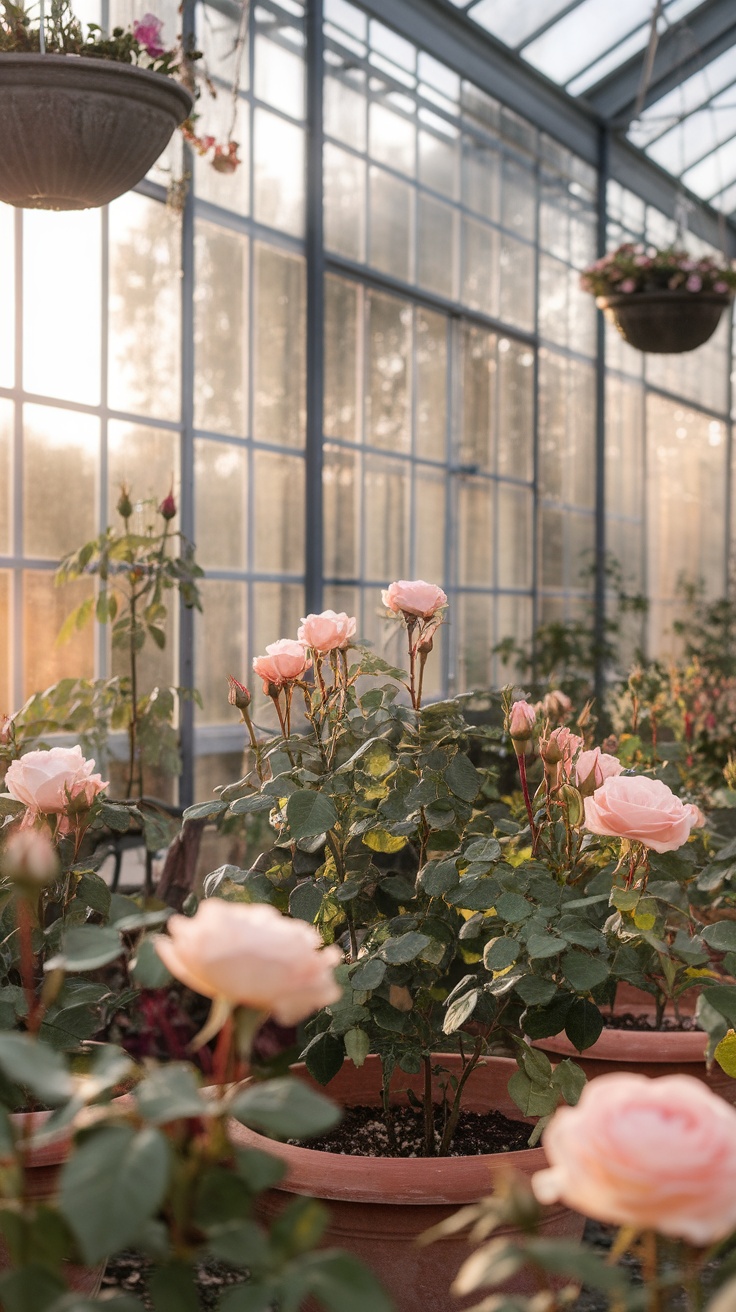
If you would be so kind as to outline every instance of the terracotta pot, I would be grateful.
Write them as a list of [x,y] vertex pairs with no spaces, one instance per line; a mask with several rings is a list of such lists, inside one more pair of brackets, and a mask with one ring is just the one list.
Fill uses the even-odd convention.
[[[49,1201],[55,1197],[60,1171],[69,1154],[72,1140],[68,1132],[62,1132],[58,1137],[41,1145],[28,1148],[25,1157],[26,1185],[30,1199],[40,1202]],[[86,1266],[64,1263],[64,1277],[71,1291],[94,1298],[99,1292],[106,1265],[104,1261],[93,1266]],[[10,1119],[20,1137],[38,1132],[53,1113],[47,1111],[12,1114]],[[11,1265],[8,1251],[4,1242],[0,1239],[0,1271],[7,1271]]]
[[[284,1160],[288,1173],[279,1188],[263,1196],[262,1219],[273,1220],[293,1194],[312,1196],[328,1203],[331,1219],[322,1243],[348,1250],[370,1266],[394,1299],[399,1312],[448,1312],[448,1308],[469,1308],[478,1299],[457,1300],[447,1292],[459,1268],[471,1251],[465,1235],[450,1237],[425,1248],[417,1247],[417,1237],[464,1205],[491,1193],[494,1172],[501,1167],[513,1168],[529,1176],[547,1164],[542,1148],[471,1157],[398,1159],[340,1155],[273,1142],[235,1123],[232,1130],[235,1141],[243,1147],[257,1147]],[[507,1092],[508,1080],[517,1068],[512,1059],[491,1058],[468,1078],[463,1106],[476,1113],[496,1109],[514,1119],[523,1119]],[[360,1070],[348,1062],[324,1091],[343,1106],[381,1106],[380,1059],[371,1055]],[[584,1221],[579,1215],[559,1206],[549,1209],[542,1227],[544,1235],[581,1238]],[[420,1096],[423,1077],[396,1073],[392,1083],[394,1105],[408,1105],[407,1089]],[[503,1288],[520,1292],[535,1292],[534,1282],[520,1275]],[[456,1054],[437,1054],[435,1061],[459,1074],[460,1060]],[[292,1070],[316,1089],[302,1064]],[[441,1099],[440,1081],[435,1079],[435,1097]],[[514,1233],[507,1227],[496,1233]]]
[[723,311],[730,303],[732,295],[711,292],[693,293],[685,291],[664,289],[659,291],[623,293],[597,297],[595,302],[630,345],[643,352],[669,354],[686,352],[697,348],[710,338],[718,326]]
[[674,1074],[686,1074],[701,1080],[729,1103],[736,1105],[736,1080],[730,1077],[716,1064],[708,1072],[705,1061],[707,1037],[703,1031],[636,1031],[605,1029],[597,1042],[580,1054],[564,1034],[536,1040],[533,1045],[546,1052],[550,1058],[570,1057],[581,1067],[589,1080],[601,1075],[626,1070],[652,1077]]
[[3,142],[3,159],[0,174],[0,200],[19,207],[64,210],[96,207],[108,203],[137,184],[161,154],[175,129],[190,115],[194,101],[175,79],[130,65],[96,58],[45,54],[4,53],[0,55],[0,126]]

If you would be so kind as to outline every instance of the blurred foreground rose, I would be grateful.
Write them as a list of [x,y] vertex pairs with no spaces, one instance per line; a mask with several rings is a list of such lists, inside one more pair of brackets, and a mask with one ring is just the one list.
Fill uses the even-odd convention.
[[297,635],[299,642],[319,653],[327,653],[333,650],[345,648],[354,636],[357,628],[357,620],[343,612],[337,613],[332,610],[326,610],[318,614],[311,614],[303,618]]
[[402,614],[406,617],[429,619],[433,617],[439,609],[447,604],[447,597],[444,591],[437,585],[420,580],[409,581],[400,580],[390,584],[388,588],[382,591],[382,600],[387,609],[397,615]]
[[323,949],[317,930],[301,921],[288,919],[271,906],[234,904],[213,897],[202,902],[193,918],[174,914],[167,923],[168,935],[154,939],[159,956],[172,974],[195,992],[272,1015],[281,1025],[291,1025],[342,996],[334,977],[334,970],[344,958],[340,949],[332,945]]
[[736,1226],[736,1110],[693,1077],[676,1075],[653,1078],[624,1073],[600,1076],[585,1087],[577,1106],[558,1109],[543,1134],[543,1145],[551,1167],[535,1174],[531,1182],[537,1199],[544,1204],[559,1201],[603,1223],[648,1229],[704,1247],[728,1235]]
[[687,840],[691,830],[698,822],[698,808],[691,804],[684,804],[663,781],[643,776],[628,776],[619,774],[608,776],[592,796],[585,798],[585,825],[592,833],[623,838],[640,843],[660,853],[679,849]]
[[99,774],[92,774],[96,761],[83,758],[81,749],[78,745],[71,748],[55,747],[49,750],[31,751],[9,765],[5,778],[6,791],[11,797],[27,806],[32,813],[57,814],[66,811],[70,803],[83,801],[90,807],[96,796],[108,786]]
[[299,678],[312,664],[305,646],[302,642],[290,639],[282,639],[266,646],[266,655],[253,658],[253,671],[264,680],[264,690],[268,693],[268,685],[279,687],[285,683]]
[[2,873],[14,883],[37,889],[50,883],[58,876],[60,869],[59,862],[55,847],[46,829],[40,830],[32,828],[18,828],[9,836],[2,853]]

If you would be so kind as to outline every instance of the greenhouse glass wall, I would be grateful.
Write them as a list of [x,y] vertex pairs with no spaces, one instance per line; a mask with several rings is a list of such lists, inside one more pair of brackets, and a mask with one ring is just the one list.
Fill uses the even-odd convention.
[[[676,184],[534,72],[504,59],[497,42],[442,0],[373,0],[367,8],[343,1],[254,0],[241,66],[232,66],[240,8],[220,0],[184,6],[218,94],[206,112],[239,142],[243,166],[232,176],[216,172],[179,141],[140,187],[104,210],[65,214],[0,209],[0,710],[68,673],[105,676],[116,670],[106,628],[82,630],[63,646],[55,642],[63,617],[93,584],[53,585],[57,559],[108,524],[124,481],[137,497],[163,498],[173,480],[186,532],[206,573],[203,615],[181,614],[175,644],[148,662],[147,679],[200,687],[204,705],[184,711],[184,803],[237,774],[242,735],[226,699],[226,675],[245,677],[264,644],[294,632],[305,610],[329,606],[358,615],[361,635],[394,658],[380,606],[380,587],[398,577],[440,582],[450,597],[452,622],[443,629],[430,694],[497,685],[510,677],[493,649],[509,633],[525,643],[540,620],[573,617],[605,603],[603,561],[615,557],[628,590],[646,592],[651,602],[642,638],[650,655],[666,649],[679,575],[702,578],[710,596],[724,592],[728,572],[731,462],[731,325],[725,318],[711,342],[686,357],[642,356],[603,326],[592,299],[578,288],[579,271],[610,243],[675,238]],[[689,246],[700,252],[725,244],[712,210],[690,210]],[[81,16],[110,25],[133,18],[130,0],[112,0],[103,12],[88,4]],[[178,209],[165,202],[172,183],[184,178]],[[182,22],[171,2],[163,15],[170,33]]]

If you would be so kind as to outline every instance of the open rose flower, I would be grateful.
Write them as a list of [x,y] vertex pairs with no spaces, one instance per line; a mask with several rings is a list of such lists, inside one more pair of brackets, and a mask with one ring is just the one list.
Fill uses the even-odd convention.
[[660,853],[676,850],[686,842],[692,829],[698,823],[698,808],[691,804],[684,804],[663,781],[643,776],[628,776],[620,774],[609,776],[591,796],[585,798],[585,827],[593,833],[636,841]]
[[382,591],[382,600],[385,607],[396,615],[401,614],[409,618],[417,618],[427,620],[433,618],[438,610],[447,604],[447,597],[444,591],[437,585],[420,580],[409,581],[400,580],[390,584],[389,588]]
[[543,1133],[543,1145],[550,1166],[532,1177],[535,1196],[544,1204],[558,1201],[600,1222],[650,1230],[703,1247],[723,1238],[736,1228],[736,1110],[692,1076],[671,1075],[650,1079],[641,1075],[622,1073],[601,1076],[585,1086],[577,1106],[559,1108]]
[[342,993],[333,973],[344,957],[337,946],[322,947],[318,932],[305,922],[284,917],[273,907],[263,904],[235,904],[213,897],[202,902],[193,918],[174,914],[167,923],[168,935],[157,936],[154,941],[158,954],[169,971],[189,988],[210,999],[223,999],[233,1005],[242,1005],[271,1015],[282,1025],[293,1025],[320,1008],[338,1000]]
[[599,747],[581,752],[575,764],[575,771],[577,786],[586,790],[589,794],[600,788],[605,779],[621,774],[623,766],[617,757],[606,753]]
[[268,692],[269,685],[279,687],[286,683],[300,678],[312,664],[304,643],[290,639],[282,639],[266,646],[266,655],[253,658],[253,670],[264,681],[264,691]]
[[332,610],[326,610],[318,614],[311,614],[302,619],[298,634],[298,641],[322,654],[347,647],[356,632],[357,622],[355,617],[350,617],[345,612],[337,613]]
[[90,807],[96,796],[108,786],[98,773],[93,773],[96,761],[84,759],[80,746],[69,748],[55,747],[48,750],[31,751],[9,765],[5,778],[7,793],[16,800],[21,802],[34,814],[61,814],[68,809],[70,802],[83,802]]
[[133,22],[133,35],[135,39],[151,58],[157,58],[165,53],[165,47],[162,41],[163,22],[151,13],[147,13],[139,20]]

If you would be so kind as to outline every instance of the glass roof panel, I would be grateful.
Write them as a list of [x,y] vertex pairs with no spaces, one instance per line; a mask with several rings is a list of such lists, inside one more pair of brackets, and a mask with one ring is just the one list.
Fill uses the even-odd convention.
[[520,0],[480,0],[468,10],[470,16],[483,27],[511,47],[516,48],[557,15],[570,8],[571,0],[535,0],[531,3]]
[[724,144],[691,169],[683,174],[683,182],[697,194],[705,198],[715,197],[736,179],[736,137]]
[[614,5],[608,0],[583,0],[580,5],[561,19],[524,49],[524,57],[537,68],[558,83],[567,83],[610,49],[615,44],[630,36],[635,29],[644,27],[644,43],[646,39],[646,25],[649,7],[645,0],[618,0]]
[[670,172],[678,176],[736,133],[736,87],[729,87],[709,106],[692,113],[679,124],[654,142],[648,150],[649,155]]
[[643,112],[639,120],[631,124],[628,135],[633,142],[643,148],[657,137],[665,133],[680,120],[697,109],[736,80],[736,47],[731,47],[715,59],[651,105]]

